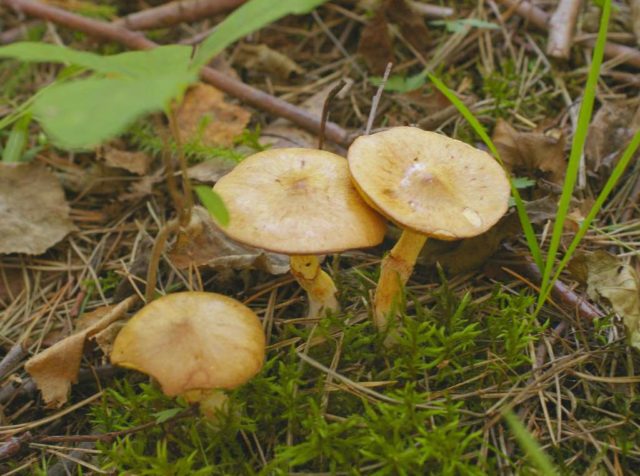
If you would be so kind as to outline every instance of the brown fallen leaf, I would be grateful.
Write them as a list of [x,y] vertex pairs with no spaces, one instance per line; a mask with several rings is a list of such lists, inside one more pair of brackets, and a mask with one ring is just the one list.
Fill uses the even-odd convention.
[[613,167],[617,158],[626,144],[631,138],[640,125],[640,109],[637,105],[637,101],[623,101],[619,102],[605,103],[596,113],[589,127],[585,145],[585,157],[589,171],[597,173],[603,166],[607,171]]
[[76,229],[69,217],[70,209],[61,186],[57,179],[45,166],[35,163],[19,164],[0,163],[0,253],[23,253],[35,255],[40,254],[64,238],[67,234]]
[[173,263],[179,268],[187,268],[191,266],[217,268],[230,268],[236,270],[251,268],[262,269],[272,274],[283,274],[289,271],[289,260],[287,256],[267,252],[240,244],[229,239],[217,226],[206,209],[197,205],[192,211],[191,220],[187,228],[180,233],[176,242],[168,254]]
[[86,339],[96,334],[117,320],[123,317],[131,305],[137,301],[137,296],[131,296],[115,306],[96,322],[81,330],[61,340],[33,357],[26,362],[25,368],[32,377],[42,393],[44,400],[49,407],[59,407],[67,401],[68,393],[72,383],[76,383],[81,360]]
[[211,158],[188,168],[187,173],[189,179],[205,183],[214,183],[233,169],[237,163],[233,161],[223,159]]
[[422,15],[415,10],[410,3],[405,0],[383,0],[377,7],[374,15],[361,32],[358,48],[358,52],[364,59],[371,72],[375,74],[382,74],[389,62],[394,63],[394,54],[390,29],[390,24],[395,25],[404,39],[423,56],[427,55],[429,44],[429,33]]
[[272,49],[264,44],[257,45],[247,44],[240,44],[236,49],[234,58],[234,62],[239,64],[243,67],[254,72],[267,73],[275,76],[280,79],[288,79],[296,75],[301,75],[305,73],[304,69],[294,61],[284,54]]
[[233,140],[243,132],[250,119],[250,112],[237,105],[225,101],[224,94],[219,90],[211,86],[202,83],[198,83],[187,91],[183,101],[177,111],[176,118],[183,142],[200,140],[204,145],[229,147],[233,145]]
[[591,253],[577,255],[572,261],[570,268],[576,277],[586,282],[588,295],[594,300],[605,299],[610,303],[615,313],[621,317],[627,331],[627,335],[630,345],[640,350],[640,279],[634,268],[616,256],[603,251],[598,251]]
[[152,159],[148,154],[138,151],[127,151],[115,147],[109,146],[104,149],[102,156],[105,162],[108,166],[127,170],[127,171],[140,176],[144,175],[148,172]]
[[380,75],[384,73],[386,67],[389,62],[394,63],[394,56],[392,40],[388,30],[389,26],[384,7],[380,7],[362,30],[357,48],[358,54],[362,56],[368,68],[372,73]]
[[506,166],[516,174],[523,173],[529,176],[535,176],[537,171],[542,172],[546,178],[557,185],[563,182],[566,169],[566,163],[564,150],[565,144],[565,138],[559,129],[553,129],[546,133],[534,131],[530,132],[521,132],[516,130],[504,120],[499,119],[494,129],[492,139],[498,150]]

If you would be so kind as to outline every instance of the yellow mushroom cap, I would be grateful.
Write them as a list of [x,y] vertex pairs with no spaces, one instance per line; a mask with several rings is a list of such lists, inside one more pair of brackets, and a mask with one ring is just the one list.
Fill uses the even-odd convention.
[[233,299],[219,294],[203,292],[182,292],[164,296],[145,306],[129,321],[116,338],[111,356],[111,363],[146,373],[158,381],[166,395],[173,396],[197,389],[232,389],[243,384],[260,371],[263,364],[265,351],[265,337],[259,319],[248,307]]
[[346,159],[327,151],[299,148],[280,148],[260,152],[245,159],[233,170],[218,181],[213,188],[222,198],[229,211],[230,224],[222,229],[234,240],[260,248],[289,255],[334,253],[350,249],[374,246],[380,243],[384,237],[385,229],[384,220],[366,204],[351,182]]
[[510,193],[509,181],[501,166],[487,153],[462,142],[439,134],[412,127],[396,127],[378,133],[357,138],[348,150],[348,162],[354,182],[367,201],[379,211],[400,226],[422,234],[445,240],[452,240],[474,236],[483,233],[496,223],[507,210]]

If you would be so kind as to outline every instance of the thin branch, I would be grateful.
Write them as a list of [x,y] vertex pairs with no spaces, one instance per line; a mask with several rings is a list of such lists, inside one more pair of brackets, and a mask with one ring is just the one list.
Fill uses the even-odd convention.
[[171,2],[157,7],[148,9],[134,13],[113,22],[114,25],[123,27],[132,30],[145,30],[168,27],[176,24],[198,20],[234,9],[247,0],[185,0],[183,1]]
[[427,4],[417,1],[410,0],[409,3],[413,10],[427,17],[436,18],[444,18],[449,17],[454,15],[455,11],[453,8]]
[[7,354],[3,358],[0,362],[0,379],[2,378],[20,362],[27,354],[26,349],[22,341],[13,345]]
[[[144,35],[113,25],[71,13],[59,8],[31,0],[4,0],[4,4],[22,13],[44,19],[63,26],[86,33],[91,36],[120,43],[134,49],[150,49],[158,45],[147,39]],[[226,93],[270,114],[287,119],[295,124],[308,131],[317,134],[320,129],[320,117],[262,91],[254,88],[211,68],[205,67],[201,73],[201,78],[205,81]],[[348,146],[350,142],[350,134],[336,123],[327,122],[324,136],[329,140],[339,145]]]
[[341,79],[328,93],[323,104],[321,119],[320,130],[318,136],[318,149],[322,151],[325,137],[325,126],[328,119],[330,104],[334,97],[344,88],[347,83]]
[[547,46],[547,54],[558,59],[565,59],[569,58],[577,18],[582,2],[581,0],[560,0],[556,9],[549,21],[549,34]]
[[[543,30],[548,30],[551,15],[536,7],[526,0],[495,0],[509,8],[513,8],[517,14],[528,20],[534,26]],[[611,42],[606,42],[604,54],[607,59],[618,58],[623,62],[638,68],[640,68],[640,52],[638,49]],[[595,39],[590,38],[584,41],[588,46],[595,46]]]
[[385,86],[390,74],[393,65],[390,61],[386,67],[383,77],[375,95],[372,100],[372,104],[367,123],[365,133],[365,135],[369,135],[371,131],[381,97]]

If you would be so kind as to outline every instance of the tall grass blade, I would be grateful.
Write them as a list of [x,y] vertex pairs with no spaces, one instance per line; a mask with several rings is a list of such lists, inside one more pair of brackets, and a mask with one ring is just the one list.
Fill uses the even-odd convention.
[[595,98],[598,78],[599,78],[606,40],[611,8],[611,0],[605,0],[603,5],[599,30],[582,102],[580,109],[576,130],[574,135],[564,183],[558,207],[542,277],[541,290],[538,301],[537,310],[544,304],[543,296],[548,296],[547,290],[550,286],[550,280],[556,256],[562,236],[564,224],[569,208],[579,170],[580,160],[584,147],[592,114]]
[[[431,81],[441,93],[445,95],[449,100],[469,123],[474,130],[480,137],[497,160],[504,168],[504,164],[497,149],[488,134],[478,120],[462,101],[438,78],[431,74],[427,75]],[[525,236],[528,247],[536,264],[542,269],[543,263],[541,251],[534,231],[530,220],[527,214],[524,203],[518,190],[515,186],[511,177],[509,177],[512,195],[515,201],[518,214]]]
[[543,289],[541,295],[541,302],[544,302],[550,293],[554,283],[575,252],[580,242],[585,235],[593,221],[626,169],[631,160],[640,146],[640,131],[637,131],[618,162],[612,172],[589,212],[583,221],[580,227],[559,264],[555,273],[549,283],[548,289]]
[[504,413],[503,416],[507,422],[513,433],[520,445],[525,451],[533,464],[539,469],[541,474],[547,476],[556,476],[560,474],[548,457],[540,447],[538,443],[514,413],[510,411]]

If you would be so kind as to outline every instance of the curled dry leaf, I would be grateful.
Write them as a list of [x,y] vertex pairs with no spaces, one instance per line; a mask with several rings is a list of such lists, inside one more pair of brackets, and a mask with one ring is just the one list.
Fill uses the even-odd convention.
[[520,132],[516,130],[504,120],[499,119],[494,129],[492,139],[498,150],[504,163],[509,169],[517,174],[522,173],[529,175],[536,175],[536,171],[541,171],[552,183],[559,184],[563,182],[566,169],[566,163],[564,150],[565,144],[564,136],[559,129],[551,129],[546,133],[534,131],[530,132]]
[[76,382],[86,339],[107,328],[110,324],[123,317],[131,305],[137,300],[137,296],[131,296],[112,308],[96,321],[83,329],[65,338],[28,360],[25,365],[25,369],[32,377],[40,390],[47,405],[51,407],[59,407],[66,402],[71,384]]
[[198,140],[208,146],[219,146],[228,147],[233,145],[233,140],[243,132],[250,119],[250,113],[245,109],[239,106],[225,101],[224,94],[219,90],[211,86],[202,83],[198,83],[187,91],[183,101],[177,111],[176,118],[183,142]]
[[14,253],[41,254],[61,240],[75,228],[69,217],[70,209],[65,199],[64,192],[56,177],[44,166],[38,163],[18,164],[0,163],[0,253]]
[[103,156],[105,163],[111,167],[120,168],[137,175],[145,175],[148,171],[152,160],[150,156],[143,152],[128,151],[113,147],[106,147],[104,151]]
[[186,268],[193,266],[206,266],[212,268],[229,268],[236,269],[256,268],[263,269],[272,274],[283,274],[289,271],[289,260],[287,256],[267,252],[240,244],[231,240],[217,227],[206,208],[195,206],[192,212],[190,223],[179,236],[175,244],[169,253],[169,257],[178,268]]
[[609,301],[615,313],[622,317],[627,333],[631,345],[640,351],[640,279],[634,268],[617,257],[604,251],[597,251],[593,253],[577,255],[571,263],[571,268],[575,275],[587,283],[587,292],[591,298],[595,300],[603,298]]
[[271,74],[281,79],[288,79],[295,75],[299,75],[304,74],[305,70],[294,61],[285,55],[272,49],[264,44],[257,45],[245,44],[240,44],[236,50],[234,60],[243,67],[251,71]]

